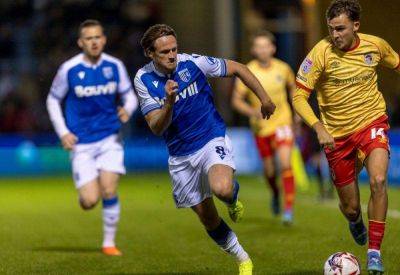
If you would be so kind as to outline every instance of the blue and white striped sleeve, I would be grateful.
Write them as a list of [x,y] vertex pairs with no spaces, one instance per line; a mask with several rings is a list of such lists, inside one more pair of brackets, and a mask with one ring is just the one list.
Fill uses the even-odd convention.
[[193,54],[192,57],[194,62],[207,77],[226,77],[227,74],[226,61],[225,59],[206,56],[197,55]]
[[146,86],[141,79],[142,74],[139,69],[139,71],[136,75],[134,81],[134,86],[136,91],[139,98],[139,100],[141,111],[144,116],[150,112],[156,109],[160,109],[162,106],[150,95],[148,90]]

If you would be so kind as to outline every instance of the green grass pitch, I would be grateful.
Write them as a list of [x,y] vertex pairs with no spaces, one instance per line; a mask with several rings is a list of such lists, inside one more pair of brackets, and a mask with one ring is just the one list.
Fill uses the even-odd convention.
[[[177,210],[173,203],[169,178],[167,174],[131,174],[122,178],[119,192],[122,205],[122,211],[117,242],[124,254],[122,257],[105,257],[100,252],[102,233],[101,208],[99,204],[94,211],[84,212],[78,206],[76,192],[73,187],[70,176],[40,178],[0,179],[0,274],[237,274],[237,267],[233,259],[223,253],[208,237],[194,214],[189,210]],[[269,196],[261,177],[253,176],[240,176],[241,186],[240,196],[245,206],[245,215],[241,224],[233,224],[229,219],[226,208],[223,204],[218,203],[219,212],[237,234],[242,244],[252,257],[255,267],[254,274],[322,274],[323,264],[329,255],[338,251],[347,251],[353,253],[361,260],[363,270],[365,273],[366,247],[358,247],[351,238],[346,222],[338,210],[336,201],[321,204],[317,202],[315,191],[299,193],[295,208],[295,224],[291,227],[284,227],[279,219],[271,216],[269,208]],[[387,274],[400,274],[400,190],[392,187],[389,191],[389,214],[383,248],[383,258]],[[369,190],[367,186],[362,186],[362,202],[367,203]],[[364,208],[364,220],[366,216]]]

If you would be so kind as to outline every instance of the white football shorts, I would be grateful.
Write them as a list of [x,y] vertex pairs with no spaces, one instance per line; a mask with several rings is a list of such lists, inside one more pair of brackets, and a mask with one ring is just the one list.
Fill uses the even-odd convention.
[[70,155],[72,166],[73,178],[77,189],[79,189],[86,184],[95,179],[99,176],[99,171],[101,170],[121,174],[125,174],[124,157],[124,152],[120,137],[116,133],[99,141],[85,144],[76,144]]
[[214,138],[196,152],[186,156],[169,156],[169,171],[172,179],[173,191],[173,196],[175,203],[178,208],[187,208],[198,204],[207,198],[212,197],[212,192],[208,180],[208,172],[211,167],[216,164],[223,164],[228,166],[235,170],[235,166],[233,156],[233,150],[229,136]]

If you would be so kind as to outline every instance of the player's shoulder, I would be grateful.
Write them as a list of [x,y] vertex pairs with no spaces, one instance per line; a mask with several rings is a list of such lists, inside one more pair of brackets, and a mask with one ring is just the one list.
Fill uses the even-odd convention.
[[358,33],[357,35],[358,35],[360,40],[375,46],[379,47],[382,44],[387,42],[382,38],[374,35],[362,33]]
[[326,36],[317,43],[313,48],[313,50],[321,53],[325,53],[328,49],[332,48],[332,44],[331,39],[329,36]]
[[64,72],[66,73],[73,68],[83,63],[83,54],[81,53],[70,58],[64,62],[60,65],[59,70]]
[[258,68],[259,64],[258,66],[258,61],[255,59],[250,60],[247,64],[246,62],[246,66],[250,69],[254,69]]
[[119,66],[124,64],[123,63],[119,58],[118,58],[106,53],[102,53],[102,59],[108,62],[113,63]]
[[279,67],[277,68],[281,68],[285,69],[290,68],[289,64],[282,60],[274,57],[273,59],[272,57],[271,63],[272,61],[272,65]]
[[154,71],[154,66],[152,62],[149,62],[137,71],[137,72],[134,79],[135,86],[139,85],[144,86],[142,85],[146,86],[146,82],[147,83],[153,79]]

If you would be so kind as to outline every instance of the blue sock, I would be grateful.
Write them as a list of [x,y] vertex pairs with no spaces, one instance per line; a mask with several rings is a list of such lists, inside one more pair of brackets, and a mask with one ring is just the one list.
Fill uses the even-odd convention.
[[238,198],[238,195],[240,187],[239,182],[238,184],[237,180],[234,180],[233,183],[233,195],[231,200],[227,202],[227,203],[231,205],[232,204],[236,202]]
[[249,258],[248,254],[247,254],[239,243],[235,233],[231,229],[221,218],[220,224],[213,230],[207,230],[208,235],[219,245],[221,249],[233,256],[238,260],[236,261],[242,262],[248,260]]
[[221,221],[217,228],[211,231],[207,230],[208,235],[220,246],[226,243],[227,240],[230,232],[232,232],[231,228],[225,223],[223,219],[221,219]]

